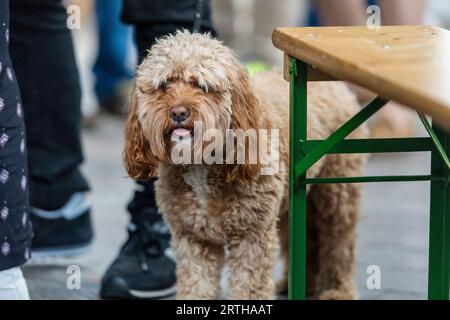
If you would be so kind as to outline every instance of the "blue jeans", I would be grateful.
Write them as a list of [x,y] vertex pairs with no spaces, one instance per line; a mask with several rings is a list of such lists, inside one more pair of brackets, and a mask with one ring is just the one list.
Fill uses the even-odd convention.
[[95,92],[100,102],[114,95],[121,81],[131,79],[132,75],[132,70],[127,65],[128,50],[131,37],[131,28],[123,24],[120,19],[122,4],[122,0],[96,0],[96,12],[98,28],[99,46],[98,55],[93,70],[96,81],[95,86]]

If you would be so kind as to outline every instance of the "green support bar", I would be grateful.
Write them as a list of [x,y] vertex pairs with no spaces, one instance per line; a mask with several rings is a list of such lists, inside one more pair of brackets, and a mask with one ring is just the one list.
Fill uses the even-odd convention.
[[429,238],[429,262],[428,285],[428,298],[432,300],[449,300],[450,264],[450,190],[449,182],[450,172],[448,164],[445,161],[450,154],[450,134],[443,131],[433,125],[429,132],[433,139],[438,142],[439,147],[432,151],[431,168],[431,174],[443,177],[446,181],[435,181],[431,182],[430,197],[430,215]]
[[[291,77],[291,93],[290,126],[290,219],[289,223],[290,233],[289,285],[289,298],[295,300],[306,299],[306,193],[306,183],[297,183],[294,174],[294,164],[301,160],[305,156],[302,152],[299,141],[305,141],[307,137],[307,66],[305,63],[292,59],[290,69]],[[301,178],[306,179],[306,172]]]
[[[344,140],[338,143],[326,153],[329,154],[361,153],[388,153],[411,152],[426,152],[431,151],[434,147],[431,138],[426,137],[424,138],[403,138],[381,139],[354,139]],[[324,141],[322,140],[310,140],[305,142],[305,152],[309,153]]]
[[421,113],[419,113],[419,117],[421,120],[425,128],[429,134],[431,139],[434,144],[435,148],[436,146],[436,151],[444,162],[448,170],[449,169],[450,171],[450,161],[445,149],[440,142],[438,137],[436,133],[434,132],[425,115]]
[[442,176],[426,175],[404,175],[402,176],[375,176],[353,177],[338,177],[322,178],[318,178],[306,179],[306,184],[320,184],[343,183],[363,183],[386,182],[400,182],[427,181],[446,181]]
[[[388,102],[380,98],[376,98],[364,108],[338,129],[309,153],[300,162],[296,162],[294,170],[295,178],[299,178],[303,174],[315,163],[323,156],[331,150],[336,144],[340,142],[386,104]],[[306,139],[301,141],[303,145]]]

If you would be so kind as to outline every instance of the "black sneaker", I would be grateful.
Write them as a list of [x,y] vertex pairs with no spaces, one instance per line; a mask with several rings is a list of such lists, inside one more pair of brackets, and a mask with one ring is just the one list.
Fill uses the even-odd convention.
[[30,216],[33,228],[32,253],[33,258],[60,256],[71,256],[83,253],[90,247],[93,237],[93,233],[90,215],[90,205],[87,203],[85,195],[81,193],[76,193],[63,208],[53,211],[47,211],[31,207]]
[[170,249],[170,235],[168,227],[153,209],[149,208],[145,212],[133,217],[134,223],[131,223],[128,228],[129,238],[123,246],[117,257],[106,272],[102,280],[100,294],[101,299],[154,299],[166,297],[172,295],[176,292],[176,280],[175,271],[176,265]]

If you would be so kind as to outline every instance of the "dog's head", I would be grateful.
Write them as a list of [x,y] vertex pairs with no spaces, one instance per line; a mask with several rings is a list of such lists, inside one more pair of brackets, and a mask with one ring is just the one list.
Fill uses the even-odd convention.
[[[185,137],[193,134],[194,123],[201,123],[204,130],[211,129],[241,129],[245,130],[258,128],[258,123],[256,107],[257,101],[251,90],[248,75],[232,51],[207,34],[194,34],[187,31],[181,31],[161,39],[152,47],[144,61],[138,68],[134,86],[130,101],[130,110],[127,124],[124,156],[125,166],[130,176],[135,179],[144,180],[157,174],[157,162],[172,163],[170,158],[174,135]],[[257,173],[257,166],[249,164],[227,165],[227,180],[243,180]]]

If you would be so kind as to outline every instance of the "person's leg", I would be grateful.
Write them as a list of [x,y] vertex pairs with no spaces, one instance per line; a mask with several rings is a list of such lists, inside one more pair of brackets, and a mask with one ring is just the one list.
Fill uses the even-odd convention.
[[[166,22],[168,23],[142,24],[136,26],[135,39],[137,44],[139,55],[139,60],[140,62],[145,58],[147,50],[149,50],[158,38],[176,32],[177,30],[181,30],[186,29],[192,31],[192,23],[176,22]],[[202,33],[205,32],[210,32],[215,37],[215,33],[214,29],[202,27],[197,31]]]
[[[28,182],[26,142],[22,108],[20,96],[14,72],[9,58],[6,53],[0,55],[0,271],[19,266],[26,262],[30,257],[30,249],[32,233],[29,215]],[[0,24],[0,31],[4,28]]]
[[365,23],[366,1],[364,0],[342,0],[338,1],[320,0],[315,0],[315,4],[317,9],[321,24],[328,26],[341,26],[362,25]]
[[[127,208],[131,216],[131,222],[128,228],[129,237],[116,258],[105,273],[102,281],[100,294],[101,298],[158,298],[175,293],[176,288],[175,263],[169,249],[170,245],[170,234],[167,226],[158,212],[154,192],[155,178],[145,182],[138,182],[137,188]],[[135,39],[138,49],[140,62],[145,57],[146,53],[158,38],[182,29],[200,32],[210,32],[215,35],[210,16],[209,1],[203,0],[192,0],[174,1],[160,0],[152,3],[124,0],[125,7],[123,16],[127,22],[135,26]],[[150,5],[154,9],[149,11],[145,7]],[[179,17],[175,20],[170,20],[174,17]],[[200,16],[199,21],[195,18]],[[149,15],[145,16],[146,11]]]
[[93,70],[96,81],[95,90],[98,99],[102,108],[115,113],[124,113],[123,109],[124,99],[121,99],[120,91],[123,84],[130,80],[132,76],[132,72],[127,65],[129,42],[131,34],[131,28],[123,24],[120,19],[122,0],[96,0],[96,13],[99,43],[98,55]]
[[427,0],[378,0],[378,3],[381,9],[381,13],[382,21],[383,25],[413,25],[422,23],[424,17]]
[[[273,29],[281,25],[286,26],[296,26],[304,15],[305,10],[305,1],[291,0],[284,0],[282,5],[276,1],[268,0],[259,0],[253,2],[253,12],[254,28],[249,35],[242,32],[244,36],[240,37],[242,41],[240,41],[241,47],[237,48],[238,52],[247,53],[253,58],[261,59],[267,63],[275,65],[280,62],[281,55],[279,54],[279,50],[272,45],[271,35]],[[250,38],[253,42],[249,45]]]
[[[376,138],[399,137],[405,137],[413,135],[414,129],[413,113],[403,106],[395,102],[389,102],[379,113],[371,128],[372,136]],[[413,25],[422,23],[424,16],[426,4],[427,0],[378,0],[378,3],[381,8],[382,25]]]
[[30,257],[30,249],[32,233],[28,213],[29,209],[28,200],[27,160],[25,137],[25,130],[20,95],[15,75],[9,55],[9,1],[0,1],[0,61],[0,299],[27,299],[28,295],[25,282],[21,273],[19,266],[25,263]]
[[79,169],[83,159],[80,134],[81,124],[81,110],[80,106],[81,94],[78,73],[71,36],[66,24],[67,16],[66,11],[60,1],[54,0],[39,1],[25,0],[14,0],[11,4],[11,56],[16,70],[18,81],[22,94],[29,153],[28,161],[30,178],[30,202],[34,233],[33,250],[54,248],[59,249],[69,247],[73,248],[86,245],[91,241],[92,235],[89,213],[90,208],[84,198],[84,193],[90,189]]
[[[322,0],[316,0],[315,4],[318,10],[321,23],[328,26],[339,26],[364,25],[367,17],[366,12],[367,4],[373,4],[375,1],[353,0],[334,1]],[[371,127],[371,135],[376,138],[399,137],[406,137],[412,135],[414,131],[414,124],[411,112],[395,102],[390,102],[380,111]],[[426,0],[379,0],[377,3],[381,8],[382,25],[420,24],[422,20],[426,3]]]
[[21,270],[19,267],[18,267],[3,271],[0,271],[0,300],[28,300],[30,299],[27,286]]

